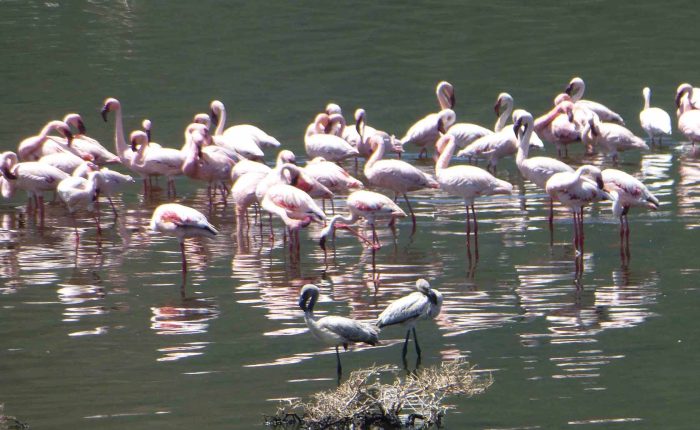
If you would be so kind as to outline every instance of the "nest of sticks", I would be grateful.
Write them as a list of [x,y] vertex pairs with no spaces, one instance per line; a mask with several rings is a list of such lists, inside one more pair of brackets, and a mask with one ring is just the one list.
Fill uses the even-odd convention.
[[[266,425],[273,428],[316,429],[380,428],[388,429],[440,427],[445,414],[452,407],[444,402],[448,396],[472,396],[484,392],[493,382],[491,376],[480,377],[475,374],[474,367],[462,360],[458,360],[419,370],[404,377],[398,376],[398,369],[388,366],[376,366],[352,372],[346,381],[335,389],[314,394],[309,402],[293,401],[279,408],[275,416],[266,417]],[[393,382],[388,384],[380,382],[381,375],[394,374]]]

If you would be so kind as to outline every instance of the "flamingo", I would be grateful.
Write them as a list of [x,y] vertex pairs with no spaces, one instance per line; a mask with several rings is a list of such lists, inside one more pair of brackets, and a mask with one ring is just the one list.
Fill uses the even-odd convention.
[[658,135],[660,145],[664,134],[669,136],[672,134],[671,121],[669,114],[661,108],[655,107],[650,107],[650,103],[651,91],[649,87],[644,87],[642,91],[644,99],[644,107],[639,116],[641,126],[647,134],[653,146],[654,143],[654,138]]
[[[508,117],[512,111],[513,107],[513,100],[511,96],[506,93],[501,93],[497,99],[494,109],[497,116],[497,120],[493,130],[471,123],[456,123],[447,130],[447,134],[454,135],[457,147],[463,150],[474,142],[486,136],[502,130],[505,126]],[[474,156],[467,151],[464,156],[470,157]]]
[[565,150],[566,155],[568,155],[568,145],[580,140],[580,135],[574,122],[573,110],[574,106],[567,94],[560,94],[555,100],[555,107],[543,115],[534,120],[533,130],[545,140],[556,145],[559,157],[562,157],[562,146]]
[[94,162],[93,158],[90,154],[86,154],[84,157],[80,157],[71,152],[57,152],[42,156],[38,161],[42,163],[51,165],[68,174],[71,175],[74,170],[86,161]]
[[[225,184],[230,181],[231,173],[234,163],[224,152],[217,150],[215,146],[204,146],[210,138],[208,131],[202,124],[192,123],[186,128],[186,141],[188,142],[182,167],[182,172],[188,177],[208,183],[209,206],[213,205],[212,185],[219,184]],[[224,189],[223,192],[224,204],[228,190]]]
[[[519,139],[519,145],[518,152],[516,156],[516,164],[522,176],[544,190],[550,177],[556,173],[563,172],[568,172],[573,173],[574,169],[561,161],[550,157],[536,157],[528,158],[529,146],[529,142],[533,132],[534,126],[534,121],[532,115],[528,112],[520,109],[513,112],[514,130]],[[550,197],[550,206],[549,219],[550,231],[552,230],[553,218],[553,199]]]
[[[683,83],[678,86],[676,93],[675,102],[677,107],[676,114],[678,119],[685,110],[692,109],[698,109],[698,105],[700,102],[700,88],[694,87],[688,83]],[[681,109],[681,100],[685,94],[689,94],[688,95],[689,106],[685,109]]]
[[105,167],[100,168],[92,163],[88,162],[84,162],[82,165],[78,166],[72,174],[74,176],[79,176],[87,179],[88,175],[91,171],[99,171],[101,174],[101,183],[98,190],[98,198],[101,196],[105,196],[108,200],[113,211],[115,218],[118,218],[118,213],[111,197],[120,191],[122,187],[129,183],[135,182],[132,176],[123,174]]
[[265,210],[280,217],[285,224],[289,232],[290,242],[290,248],[294,248],[298,253],[299,243],[299,230],[307,225],[312,221],[322,222],[326,220],[326,215],[306,192],[291,185],[283,184],[275,184],[268,188],[264,196],[261,201],[261,207]]
[[[471,143],[465,148],[457,153],[457,157],[467,157],[470,159],[483,155],[487,156],[489,160],[487,170],[491,170],[495,173],[498,161],[502,158],[516,154],[518,149],[519,144],[513,128],[505,126],[507,119],[511,114],[513,110],[513,98],[507,93],[501,93],[498,97],[494,108],[498,117],[497,123],[494,128],[495,132],[491,132],[477,139]],[[531,136],[530,145],[542,148],[545,146],[536,134],[535,134]],[[455,138],[457,146],[459,146],[457,138]],[[454,134],[450,133],[451,127],[447,134]]]
[[427,151],[426,147],[430,145],[434,145],[440,136],[456,122],[456,113],[451,109],[444,109],[439,112],[430,114],[421,119],[412,125],[401,140],[403,147],[410,143],[420,147],[419,158],[423,155],[427,155]]
[[[73,136],[69,126],[64,121],[54,120],[47,123],[37,135],[26,138],[18,145],[17,155],[21,161],[36,161],[43,156],[53,153],[62,152],[71,152],[78,156],[82,155],[74,148],[70,146]],[[49,132],[56,131],[64,137],[66,141],[49,140]]]
[[[305,148],[309,158],[322,157],[328,161],[339,162],[347,158],[359,156],[359,150],[341,137],[345,128],[345,122],[341,114],[334,113],[330,117],[326,114],[318,114],[313,124],[308,127],[304,140]],[[325,133],[326,129],[335,123],[339,124],[338,135]]]
[[[584,241],[583,220],[583,207],[588,204],[604,200],[612,200],[611,196],[604,190],[604,184],[601,171],[597,167],[590,165],[583,165],[574,172],[562,172],[556,173],[550,177],[546,184],[546,190],[549,195],[571,209],[573,214],[574,222],[574,246],[579,256],[583,254]],[[585,178],[583,175],[591,176]]]
[[242,226],[245,222],[247,225],[247,220],[246,216],[248,207],[253,204],[258,202],[256,194],[256,189],[258,184],[267,174],[267,173],[255,171],[250,171],[238,177],[236,181],[234,182],[230,193],[235,206],[238,224]]
[[454,137],[450,135],[444,135],[436,144],[436,149],[439,156],[435,168],[437,181],[442,189],[449,194],[463,198],[465,202],[466,215],[467,246],[469,250],[469,240],[471,232],[469,210],[471,206],[474,222],[474,233],[476,253],[478,259],[478,229],[477,218],[474,206],[475,197],[502,194],[511,194],[513,187],[510,183],[497,178],[479,167],[467,165],[448,167],[456,146]]
[[[362,182],[350,175],[347,171],[337,164],[327,161],[322,157],[317,157],[307,162],[304,169],[305,173],[322,184],[333,193],[344,193],[350,190],[360,189],[364,188]],[[333,206],[333,200],[331,196],[331,203]]]
[[370,184],[377,187],[388,189],[397,194],[402,194],[405,200],[411,214],[414,233],[416,228],[416,218],[406,194],[407,192],[414,191],[425,188],[439,188],[438,182],[430,175],[423,172],[405,161],[397,160],[383,160],[383,158],[389,137],[388,135],[378,133],[371,137],[371,143],[373,150],[373,154],[364,166],[364,173]]
[[391,199],[384,195],[375,192],[364,190],[358,190],[350,194],[347,198],[347,208],[349,212],[348,216],[337,215],[332,217],[327,227],[324,228],[321,234],[319,244],[325,250],[325,243],[329,235],[332,236],[338,221],[342,221],[346,226],[354,224],[361,218],[365,218],[372,229],[373,236],[372,245],[373,249],[379,249],[381,245],[377,236],[375,226],[375,220],[377,216],[387,216],[392,218],[399,217],[405,217],[406,213]]
[[613,163],[617,163],[619,152],[635,149],[644,150],[649,150],[649,146],[640,138],[636,136],[629,130],[623,126],[614,123],[602,122],[594,115],[585,125],[581,133],[581,138],[584,143],[592,146],[596,145],[606,154],[612,157]]
[[48,191],[55,191],[58,183],[69,176],[68,174],[51,165],[38,162],[18,162],[18,156],[13,152],[7,151],[0,154],[0,171],[6,182],[3,186],[3,195],[10,197],[16,188],[24,190],[30,195],[30,201],[36,202],[40,212],[40,216],[43,221],[44,214],[43,192]]
[[307,193],[313,198],[332,198],[333,194],[330,190],[318,181],[306,173],[301,167],[289,163],[285,163],[271,170],[266,176],[261,179],[256,188],[256,194],[258,201],[262,201],[265,194],[270,187],[277,184],[286,184],[291,185]]
[[159,232],[177,237],[180,246],[182,261],[182,275],[184,280],[187,271],[187,265],[184,240],[190,237],[206,237],[211,238],[218,234],[217,230],[207,219],[202,213],[190,207],[174,203],[167,203],[159,206],[155,209],[149,224],[150,229],[155,232]]
[[400,324],[407,329],[405,341],[403,346],[402,355],[404,362],[406,361],[407,349],[411,331],[413,332],[416,350],[418,357],[422,356],[418,341],[415,327],[418,321],[426,319],[435,319],[440,313],[443,301],[443,295],[437,290],[431,288],[428,281],[421,278],[416,281],[416,291],[390,303],[380,314],[377,319],[376,325],[380,330],[388,326]]
[[[91,171],[87,174],[87,178],[81,177],[78,169],[77,174],[67,177],[59,182],[56,188],[57,193],[59,197],[66,205],[73,221],[77,243],[79,240],[79,235],[75,218],[75,213],[78,208],[86,208],[91,211],[98,199],[98,191],[102,181],[102,174],[98,171]],[[100,228],[99,209],[94,217],[98,235],[102,234]],[[97,170],[97,165],[91,165]]]
[[[612,198],[612,208],[614,216],[618,218],[620,222],[620,237],[621,245],[626,242],[626,251],[629,257],[629,225],[627,217],[630,208],[634,206],[642,206],[652,210],[658,209],[659,201],[648,189],[643,183],[634,177],[622,171],[614,169],[606,169],[601,172],[604,184]],[[623,242],[623,238],[627,239]]]
[[596,113],[601,120],[607,122],[612,122],[624,125],[624,121],[620,115],[603,105],[599,103],[588,100],[581,100],[585,91],[585,82],[579,77],[573,77],[564,92],[569,95],[573,103],[584,107]]
[[679,115],[678,120],[678,128],[691,142],[694,147],[695,142],[700,142],[700,110],[696,109],[694,102],[692,99],[695,93],[694,89],[688,84],[684,84],[679,87],[679,91],[676,97],[676,104],[678,108]]
[[440,81],[436,86],[436,95],[440,109],[454,109],[456,104],[456,100],[454,88],[452,84],[446,81]]
[[[373,152],[368,142],[369,138],[373,135],[380,132],[384,132],[366,124],[366,111],[362,108],[357,108],[354,114],[355,122],[355,127],[345,127],[342,137],[352,145],[358,149],[359,155],[365,158],[369,158]],[[401,141],[392,136],[390,150],[400,155],[403,151]]]
[[66,124],[75,128],[79,132],[73,135],[71,146],[75,148],[82,154],[90,154],[94,163],[98,165],[121,163],[119,157],[105,148],[100,142],[86,134],[86,128],[81,116],[76,113],[69,113],[62,119]]
[[176,194],[174,178],[183,174],[182,167],[185,157],[185,151],[159,146],[152,147],[147,132],[136,130],[130,134],[130,141],[132,150],[136,153],[132,160],[132,165],[138,168],[142,171],[146,171],[148,175],[166,176],[167,180],[167,194],[175,196]]
[[[272,169],[268,166],[260,162],[244,159],[243,159],[236,163],[231,172],[231,182],[235,183],[239,177],[251,172],[264,173],[269,173]],[[296,164],[296,156],[291,150],[280,150],[276,159],[276,166],[278,167],[285,163]]]
[[357,320],[339,316],[327,316],[319,318],[314,315],[314,307],[318,299],[320,292],[319,288],[315,285],[311,284],[305,284],[300,291],[299,306],[304,312],[304,319],[309,329],[313,336],[324,343],[335,346],[337,362],[337,374],[339,383],[342,373],[342,369],[338,346],[342,345],[346,351],[349,344],[362,342],[374,346],[379,342],[378,337],[378,330],[369,324]]
[[262,150],[268,148],[279,148],[280,142],[275,138],[269,135],[258,127],[248,124],[239,124],[225,129],[226,115],[226,110],[223,103],[217,100],[213,100],[210,105],[211,112],[210,114],[212,121],[216,127],[214,136],[221,136],[213,138],[216,144],[234,149],[237,153],[247,158],[262,158],[264,154]]

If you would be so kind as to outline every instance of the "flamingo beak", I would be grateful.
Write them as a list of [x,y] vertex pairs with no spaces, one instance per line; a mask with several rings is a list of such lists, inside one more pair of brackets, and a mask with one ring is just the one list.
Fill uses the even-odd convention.
[[604,188],[604,183],[602,177],[598,176],[597,178],[596,176],[596,182],[598,186],[599,189],[603,190]]
[[319,245],[321,249],[325,252],[326,250],[326,241],[327,239],[325,235],[322,235],[319,241]]
[[17,178],[17,176],[11,173],[9,169],[5,166],[3,166],[2,169],[2,173],[5,178],[9,180],[16,180]]
[[85,135],[86,133],[86,128],[83,121],[81,120],[79,120],[77,124],[77,126],[79,133]]
[[570,84],[566,87],[565,92],[566,94],[570,96],[572,95],[573,90],[573,86],[574,85]]
[[682,91],[678,93],[677,94],[675,98],[675,103],[677,107],[680,107],[680,103],[682,96],[684,92]]
[[217,115],[216,115],[214,111],[210,111],[210,116],[212,125],[216,127],[217,126],[218,126],[219,119]]
[[456,98],[454,93],[451,93],[450,96],[449,101],[450,99],[450,108],[453,110],[456,104]]
[[136,139],[131,139],[131,150],[136,153],[137,149]]
[[496,116],[500,116],[500,98],[494,105],[494,111],[496,115]]
[[68,146],[70,146],[73,140],[73,135],[70,131],[66,131],[65,134],[65,136],[67,140]]
[[566,111],[567,117],[570,123],[574,123],[574,118],[573,111],[569,109],[569,110]]
[[444,134],[446,134],[446,130],[445,130],[443,121],[441,118],[438,122],[437,127],[438,131]]
[[105,105],[101,110],[101,115],[105,123],[106,121],[107,123],[107,114],[109,111],[109,105]]

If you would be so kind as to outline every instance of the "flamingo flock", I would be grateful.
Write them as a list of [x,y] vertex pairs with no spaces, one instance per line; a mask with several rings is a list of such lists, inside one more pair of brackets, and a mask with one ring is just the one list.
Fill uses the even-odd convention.
[[[107,198],[116,218],[120,211],[111,199],[118,192],[128,192],[134,177],[142,178],[144,199],[152,194],[152,177],[166,177],[168,202],[156,207],[148,227],[152,231],[177,237],[180,245],[183,286],[187,271],[186,238],[215,236],[219,232],[203,213],[217,205],[235,204],[235,221],[239,233],[250,224],[249,208],[265,212],[283,222],[291,256],[300,253],[300,231],[313,222],[324,226],[317,241],[324,250],[337,230],[348,230],[375,254],[382,247],[376,230],[388,224],[396,235],[395,222],[410,213],[413,235],[418,223],[407,193],[416,192],[441,193],[463,200],[466,214],[466,248],[470,261],[472,246],[478,261],[478,229],[475,200],[513,194],[513,183],[498,177],[497,164],[512,157],[521,176],[547,194],[550,204],[549,226],[552,231],[554,202],[571,209],[573,221],[573,245],[577,260],[584,254],[584,207],[607,200],[620,224],[621,257],[629,261],[629,209],[634,206],[656,210],[661,203],[639,179],[617,168],[623,151],[645,151],[671,133],[671,117],[661,109],[650,105],[651,89],[642,89],[644,103],[638,119],[647,139],[636,136],[618,113],[598,102],[582,99],[586,87],[582,78],[574,77],[555,98],[552,108],[536,117],[522,109],[516,109],[512,95],[500,92],[493,107],[497,118],[494,129],[468,122],[457,122],[455,88],[444,80],[435,87],[439,111],[428,113],[408,128],[401,138],[367,124],[367,111],[358,107],[354,114],[355,125],[347,125],[339,105],[330,102],[302,131],[307,164],[297,164],[299,156],[283,146],[278,140],[252,124],[227,125],[226,107],[220,100],[212,100],[207,113],[195,113],[193,122],[184,126],[184,142],[180,148],[162,146],[152,140],[150,120],[143,120],[143,128],[125,133],[123,108],[119,99],[105,98],[101,112],[106,123],[112,118],[114,130],[114,153],[88,135],[82,116],[72,112],[41,127],[39,133],[22,140],[15,151],[0,153],[0,192],[7,199],[19,188],[29,195],[26,211],[44,220],[44,193],[55,192],[74,221],[77,242],[79,237],[75,219],[76,211],[88,211],[95,220],[97,235],[101,234],[99,200]],[[299,303],[312,334],[335,347],[340,375],[339,346],[354,342],[377,343],[379,328],[402,323],[408,329],[403,351],[404,360],[411,330],[420,356],[415,327],[416,321],[437,316],[443,297],[422,280],[414,293],[390,305],[374,326],[340,317],[316,318],[312,312],[321,290],[310,284],[302,289]],[[675,96],[677,127],[694,149],[700,138],[700,110],[693,85],[681,83]],[[194,180],[207,185],[208,208],[199,210],[177,203],[176,181]],[[612,163],[612,169],[588,164],[573,167],[565,162],[571,148],[603,154],[602,163]],[[544,148],[546,144],[555,146],[560,157],[529,156],[532,149]],[[334,197],[346,196],[347,215],[335,214]],[[371,239],[351,227],[364,219],[371,230]],[[409,149],[417,149],[419,162],[400,157]],[[275,166],[265,165],[266,152],[277,151]],[[435,167],[426,167],[428,152],[435,151]],[[486,170],[472,163],[480,159],[488,159]],[[326,200],[330,201],[333,217],[326,213]],[[402,195],[407,211],[396,202]],[[254,217],[262,230],[263,216]],[[360,158],[366,159],[362,169],[358,168]]]

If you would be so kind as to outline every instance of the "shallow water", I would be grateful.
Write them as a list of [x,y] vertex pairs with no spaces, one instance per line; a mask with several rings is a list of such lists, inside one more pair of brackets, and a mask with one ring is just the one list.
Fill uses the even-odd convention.
[[[478,200],[479,259],[470,261],[466,252],[463,203],[439,191],[415,192],[410,197],[420,226],[412,236],[410,220],[400,221],[395,236],[384,226],[377,231],[384,246],[374,255],[353,237],[339,231],[326,259],[317,244],[319,226],[302,231],[301,256],[293,259],[284,243],[281,225],[275,222],[273,242],[267,225],[237,236],[232,207],[215,206],[208,216],[221,233],[214,239],[187,242],[190,269],[185,290],[180,288],[180,257],[176,241],[145,230],[154,207],[168,200],[163,188],[146,197],[135,183],[116,201],[121,214],[116,220],[105,207],[101,239],[86,213],[79,220],[81,239],[77,249],[68,212],[58,203],[49,204],[43,225],[26,212],[24,195],[0,203],[0,398],[6,412],[37,428],[251,428],[275,411],[279,399],[303,397],[335,386],[335,351],[318,344],[306,331],[302,313],[296,306],[300,286],[313,281],[323,289],[316,312],[372,319],[391,301],[411,291],[417,278],[425,277],[446,296],[441,316],[418,327],[425,366],[464,356],[496,381],[482,397],[456,400],[446,420],[447,428],[691,428],[698,399],[697,340],[698,266],[694,255],[700,224],[700,163],[677,131],[671,140],[647,153],[625,153],[619,168],[640,177],[663,203],[657,212],[631,211],[631,260],[625,265],[620,258],[618,225],[605,204],[586,211],[584,270],[577,270],[571,242],[572,226],[568,211],[557,207],[553,237],[547,227],[548,203],[542,190],[522,181],[511,159],[500,162],[498,176],[515,184],[514,195]],[[699,12],[692,2],[555,2],[533,8],[501,1],[483,3],[444,2],[432,6],[363,2],[337,10],[311,3],[234,3],[162,4],[142,2],[25,2],[3,2],[0,30],[4,90],[0,147],[8,151],[48,121],[73,110],[82,113],[90,133],[112,148],[113,120],[104,125],[98,115],[104,97],[115,96],[123,102],[127,131],[137,127],[144,116],[153,119],[155,140],[177,148],[188,120],[216,97],[227,104],[230,123],[255,122],[300,155],[304,127],[330,99],[343,106],[347,117],[357,105],[368,110],[368,122],[400,135],[416,119],[436,109],[433,87],[442,78],[456,85],[458,120],[490,125],[494,120],[491,105],[500,91],[510,91],[519,106],[539,115],[574,74],[587,80],[587,95],[618,110],[636,134],[643,135],[637,121],[643,85],[652,86],[652,103],[672,113],[674,88],[697,74],[695,25]],[[378,347],[358,347],[342,355],[345,373],[374,363],[401,366],[402,329],[387,328]],[[205,188],[178,178],[178,202],[207,211]],[[572,148],[568,163],[610,166],[610,161]],[[409,148],[406,158],[429,172],[433,167]]]

